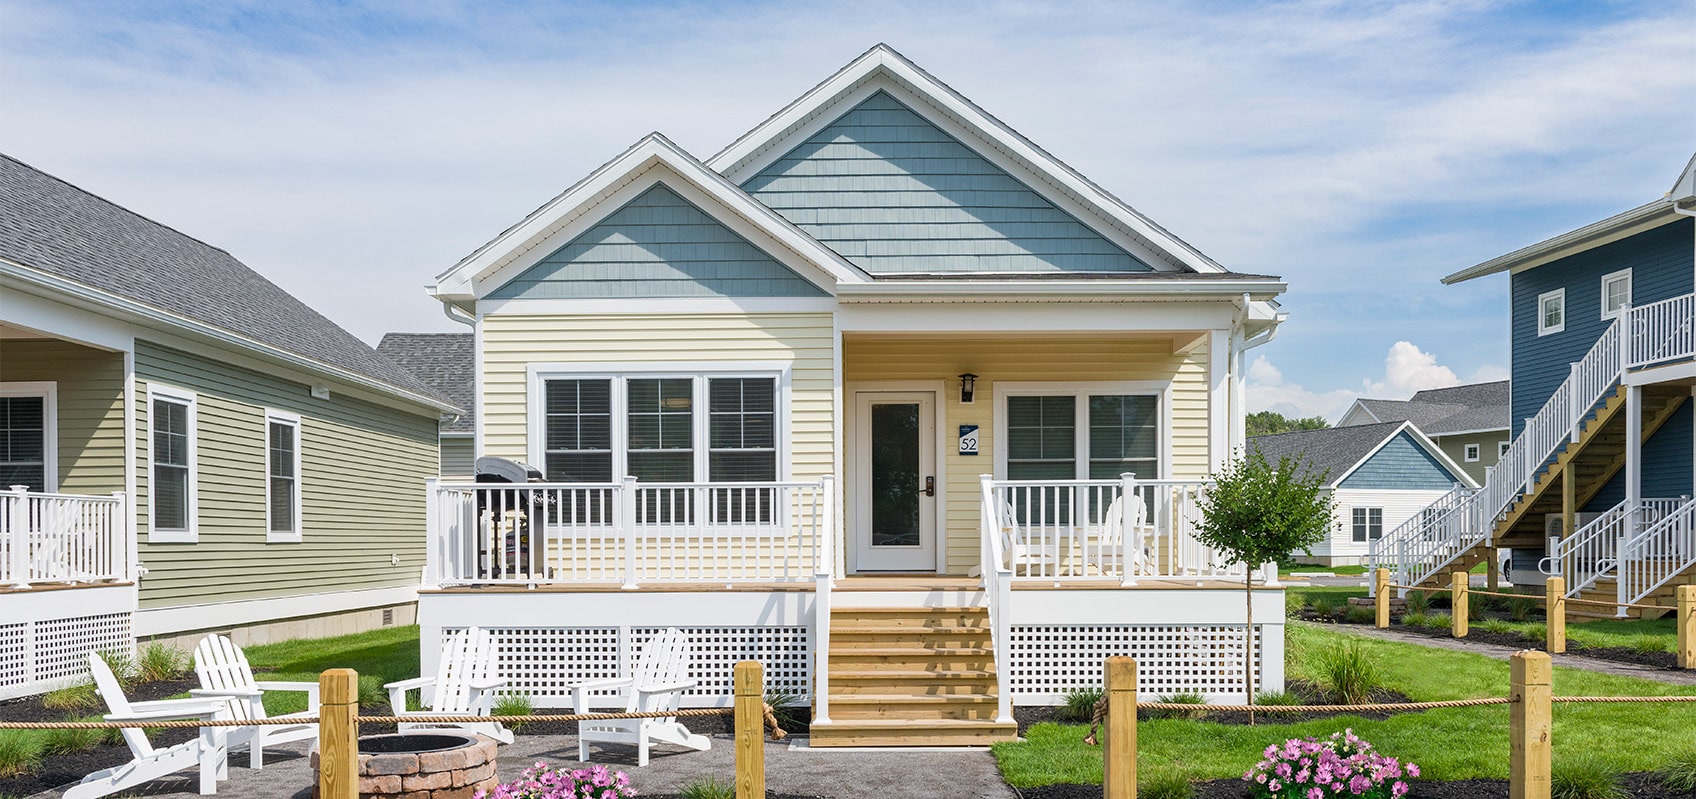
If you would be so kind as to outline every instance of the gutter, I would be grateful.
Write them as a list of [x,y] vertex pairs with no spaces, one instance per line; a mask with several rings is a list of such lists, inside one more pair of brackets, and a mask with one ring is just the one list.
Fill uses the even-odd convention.
[[219,343],[259,353],[264,357],[380,393],[401,398],[441,412],[460,413],[459,408],[340,367],[331,365],[233,332],[63,278],[0,259],[0,276],[9,277],[101,307],[140,318],[149,322],[179,329]]
[[1625,235],[1630,229],[1650,223],[1670,209],[1675,213],[1689,216],[1696,215],[1682,210],[1677,203],[1663,198],[1580,228],[1450,274],[1440,280],[1445,285],[1451,285],[1484,276],[1527,266],[1535,266],[1565,255],[1567,251],[1596,241]]
[[1246,293],[1259,300],[1268,300],[1287,290],[1287,283],[1275,280],[1207,280],[1201,281],[1167,280],[1117,284],[1096,280],[1087,281],[1047,280],[1040,281],[1014,280],[974,281],[966,285],[958,281],[902,281],[896,282],[853,284],[837,284],[837,298],[843,302],[868,302],[933,301],[956,298],[1006,297],[1008,302],[1027,297],[1047,299],[1075,298],[1080,301],[1101,302],[1130,300],[1139,298],[1180,300],[1185,299],[1237,300]]

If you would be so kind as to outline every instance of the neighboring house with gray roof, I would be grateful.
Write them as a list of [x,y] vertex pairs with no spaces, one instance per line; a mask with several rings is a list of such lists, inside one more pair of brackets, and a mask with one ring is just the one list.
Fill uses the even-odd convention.
[[1464,469],[1475,482],[1484,483],[1486,468],[1494,465],[1513,437],[1511,429],[1509,382],[1504,380],[1420,391],[1407,400],[1358,399],[1339,421],[1337,427],[1409,420]]
[[412,372],[421,381],[453,401],[464,412],[443,418],[440,427],[440,476],[447,479],[471,479],[474,475],[475,447],[475,341],[472,333],[387,333],[378,344],[376,351]]
[[437,472],[437,420],[458,411],[456,403],[221,250],[6,156],[0,160],[0,476],[0,516],[0,651],[32,651],[30,662],[0,658],[0,699],[80,678],[83,651],[129,648],[137,637],[194,637],[207,630],[235,630],[239,641],[340,632],[410,620],[424,554],[424,480]]
[[1315,430],[1306,430],[1251,438],[1248,445],[1275,464],[1286,457],[1298,463],[1302,476],[1321,476],[1326,489],[1336,502],[1331,535],[1312,549],[1310,562],[1332,565],[1362,565],[1371,544],[1459,484],[1477,485],[1455,461],[1412,423],[1404,420]]

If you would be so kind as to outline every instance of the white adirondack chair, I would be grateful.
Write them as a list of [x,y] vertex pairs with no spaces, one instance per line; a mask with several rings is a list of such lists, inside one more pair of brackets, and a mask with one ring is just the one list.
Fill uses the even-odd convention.
[[[197,738],[163,750],[155,750],[141,728],[125,728],[120,731],[134,758],[127,763],[91,774],[64,793],[64,799],[92,799],[117,793],[188,768],[198,768],[200,795],[215,794],[217,780],[227,778],[226,750],[224,728],[202,727]],[[172,699],[130,703],[124,694],[115,676],[98,653],[89,653],[88,659],[98,691],[111,711],[103,717],[108,721],[160,721],[193,719],[206,720],[227,716],[228,703],[222,700]]]
[[[304,692],[307,696],[307,707],[305,711],[285,715],[279,718],[316,718],[319,706],[319,686],[317,682],[297,681],[256,681],[243,651],[225,636],[213,634],[201,639],[194,653],[194,667],[202,688],[189,691],[196,698],[221,699],[229,703],[230,717],[243,720],[268,718],[262,699],[265,691]],[[250,769],[261,770],[264,745],[316,739],[319,725],[314,720],[295,725],[263,725],[229,728],[226,744],[231,747],[246,743],[250,750]]]
[[[696,681],[686,678],[692,648],[681,630],[670,628],[648,640],[631,677],[581,681],[568,684],[573,697],[574,713],[590,713],[590,692],[617,689],[623,712],[648,712],[673,711],[679,708],[682,691],[695,685]],[[606,743],[635,743],[638,748],[638,766],[648,766],[651,741],[659,741],[699,750],[708,750],[712,743],[707,737],[692,733],[674,717],[579,722],[579,761],[589,761],[591,740]]]
[[[492,712],[496,689],[506,685],[507,680],[496,677],[496,649],[491,632],[473,626],[451,636],[441,655],[436,677],[421,677],[387,684],[392,713],[396,717],[440,715],[489,716]],[[397,725],[400,731],[449,727],[456,727],[487,736],[504,743],[513,743],[514,734],[498,722],[437,723],[402,722]],[[412,711],[406,710],[406,695],[410,690],[435,689],[424,710]]]

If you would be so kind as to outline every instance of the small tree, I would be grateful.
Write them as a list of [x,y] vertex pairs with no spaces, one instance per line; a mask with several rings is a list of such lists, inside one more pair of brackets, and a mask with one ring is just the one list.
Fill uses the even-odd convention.
[[1201,518],[1195,535],[1203,543],[1228,555],[1227,563],[1244,563],[1247,618],[1245,657],[1245,688],[1252,724],[1254,696],[1253,663],[1252,586],[1254,574],[1266,564],[1282,560],[1298,550],[1306,553],[1329,533],[1335,501],[1322,489],[1326,475],[1306,473],[1300,462],[1284,457],[1273,467],[1257,449],[1236,460],[1214,475],[1214,483],[1199,503]]

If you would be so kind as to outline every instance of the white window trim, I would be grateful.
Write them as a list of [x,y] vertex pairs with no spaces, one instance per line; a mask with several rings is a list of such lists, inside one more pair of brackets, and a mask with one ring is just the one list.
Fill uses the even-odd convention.
[[[198,398],[195,392],[149,382],[147,396],[147,459],[149,500],[148,505],[148,543],[198,543],[198,431],[197,416]],[[187,528],[183,530],[159,530],[155,521],[155,490],[157,483],[154,476],[155,450],[153,427],[155,416],[153,409],[156,398],[186,404],[188,481]]]
[[[1561,288],[1538,295],[1535,309],[1535,315],[1538,337],[1564,332],[1565,322],[1568,317],[1566,306],[1565,289]],[[1558,299],[1561,309],[1561,324],[1554,326],[1545,326],[1544,304],[1547,299]]]
[[[0,397],[41,397],[43,401],[43,459],[44,483],[43,488],[45,493],[56,493],[58,488],[57,451],[58,447],[57,424],[57,385],[55,381],[0,382]],[[9,489],[9,486],[0,486],[0,489]]]
[[[263,433],[264,449],[266,543],[300,543],[303,539],[302,474],[302,428],[301,417],[297,414],[270,409],[265,411],[265,420]],[[272,501],[272,475],[270,469],[270,428],[275,422],[293,427],[294,433],[292,500],[293,512],[293,529],[289,531],[274,531],[271,517]]]
[[[994,416],[995,420],[994,441],[1005,442],[1007,438],[1006,426],[1008,421],[1007,398],[1013,396],[1049,396],[1072,395],[1077,403],[1076,430],[1088,430],[1088,397],[1092,395],[1156,395],[1160,404],[1158,476],[1137,475],[1139,480],[1167,479],[1171,476],[1172,440],[1172,383],[1156,381],[1036,382],[994,381],[993,386]],[[1075,435],[1074,447],[1075,479],[1087,479],[1089,459],[1088,435]],[[995,445],[995,472],[997,479],[1007,479],[1008,447],[1003,443]]]
[[1474,443],[1464,445],[1463,450],[1463,458],[1465,462],[1476,462],[1480,461],[1482,448],[1481,444]]
[[1498,460],[1504,455],[1506,454],[1511,445],[1511,441],[1498,441]]
[[1619,307],[1611,311],[1607,308],[1608,299],[1608,287],[1610,282],[1623,279],[1625,286],[1625,306],[1630,306],[1632,302],[1633,284],[1631,267],[1602,276],[1600,283],[1600,298],[1599,302],[1601,309],[1600,318],[1606,320],[1618,317],[1622,311]]
[[[1351,543],[1370,543],[1375,540],[1381,540],[1384,534],[1384,515],[1382,506],[1351,506],[1349,529]],[[1363,511],[1364,520],[1360,527],[1364,528],[1362,532],[1363,537],[1359,539],[1354,538],[1354,533],[1356,526],[1354,519],[1355,511]],[[1379,535],[1375,539],[1371,534],[1371,512],[1375,510],[1379,511]]]
[[627,473],[628,445],[628,416],[625,383],[627,379],[685,378],[693,380],[695,445],[693,449],[695,483],[707,482],[710,434],[710,414],[706,381],[715,378],[774,378],[776,383],[775,411],[776,482],[791,481],[791,361],[724,361],[720,362],[673,362],[582,364],[556,363],[533,363],[527,367],[527,461],[541,469],[546,469],[545,382],[555,379],[606,379],[611,381],[610,406],[614,422],[611,427],[612,467],[613,482],[620,482]]

